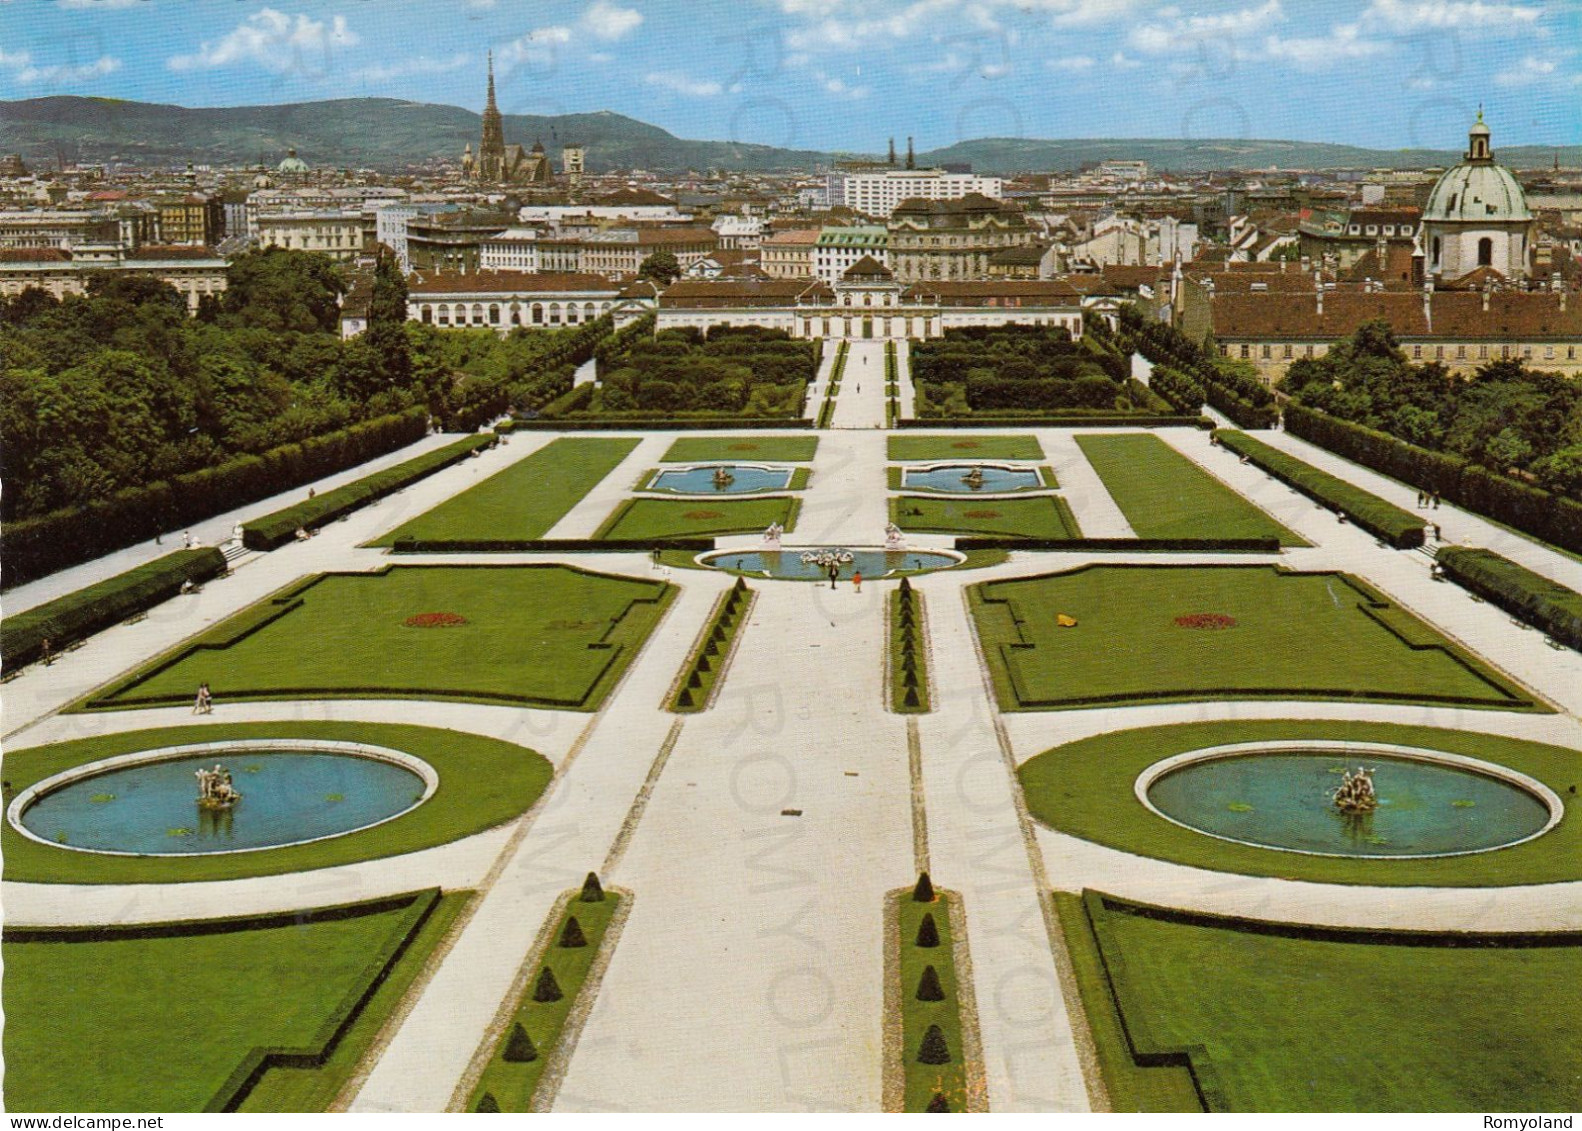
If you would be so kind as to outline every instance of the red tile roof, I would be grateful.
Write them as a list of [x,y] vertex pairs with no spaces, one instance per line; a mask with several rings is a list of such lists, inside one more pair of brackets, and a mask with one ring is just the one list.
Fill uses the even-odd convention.
[[1322,315],[1317,310],[1317,295],[1276,292],[1215,295],[1212,302],[1214,334],[1222,340],[1336,340],[1352,334],[1361,324],[1378,317],[1388,321],[1399,337],[1505,341],[1556,340],[1582,340],[1582,302],[1569,297],[1563,310],[1559,294],[1540,292],[1498,291],[1489,295],[1489,310],[1483,310],[1483,294],[1464,292],[1439,292],[1431,294],[1425,308],[1423,292],[1372,292],[1335,290],[1324,294]]
[[431,275],[413,274],[408,278],[408,290],[410,295],[443,294],[583,292],[589,291],[606,292],[615,296],[623,286],[600,275],[569,272],[536,273],[500,271],[464,274],[436,273]]

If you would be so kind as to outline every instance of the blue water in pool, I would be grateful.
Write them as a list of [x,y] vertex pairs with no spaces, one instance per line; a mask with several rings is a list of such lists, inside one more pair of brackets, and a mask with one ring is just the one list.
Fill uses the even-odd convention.
[[[648,486],[650,490],[692,494],[720,493],[725,494],[746,493],[787,488],[793,473],[791,468],[762,467],[726,464],[686,469],[661,470]],[[713,478],[716,467],[722,467],[734,477],[729,484],[716,484]]]
[[[1329,752],[1260,753],[1198,762],[1167,773],[1149,785],[1148,798],[1161,812],[1200,831],[1273,848],[1355,856],[1385,857],[1479,851],[1525,839],[1541,830],[1550,818],[1546,804],[1520,786],[1472,771],[1416,760],[1361,753],[1343,757]],[[1380,804],[1372,813],[1347,818],[1330,805],[1329,794],[1340,783],[1342,770],[1370,767]]]
[[1034,489],[1042,486],[1038,471],[1029,469],[1011,469],[986,465],[982,467],[983,479],[981,485],[972,486],[962,480],[976,465],[962,464],[926,469],[903,468],[903,487],[914,489],[924,489],[955,493],[998,493]]
[[[777,579],[804,580],[827,580],[827,571],[818,565],[802,563],[799,550],[726,552],[715,553],[706,559],[706,564],[719,568],[751,574],[765,574]],[[924,551],[855,550],[853,563],[840,566],[840,581],[850,581],[854,572],[860,571],[866,579],[879,578],[892,571],[921,571],[945,568],[956,565],[959,559],[946,554]]]
[[[75,782],[44,795],[26,809],[20,822],[36,836],[80,848],[147,854],[197,854],[282,845],[353,830],[385,819],[413,806],[424,793],[423,779],[403,767],[370,758],[314,752],[241,752],[228,756],[207,755],[124,767]],[[244,797],[229,812],[200,811],[195,770],[213,767],[217,760],[232,773],[234,786]]]

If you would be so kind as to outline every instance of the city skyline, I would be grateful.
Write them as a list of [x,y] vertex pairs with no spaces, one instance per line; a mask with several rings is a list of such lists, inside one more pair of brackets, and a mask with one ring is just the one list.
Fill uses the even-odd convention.
[[[1115,0],[912,0],[859,6],[846,0],[757,0],[750,4],[676,4],[610,0],[553,0],[522,6],[495,0],[427,0],[395,10],[358,3],[189,3],[177,32],[158,13],[167,0],[4,0],[0,7],[24,15],[0,35],[0,98],[77,94],[196,106],[250,105],[375,96],[482,109],[485,52],[495,52],[501,110],[510,115],[611,111],[659,125],[680,137],[746,141],[785,147],[881,152],[891,135],[915,134],[920,152],[977,137],[1283,138],[1389,148],[1460,148],[1469,119],[1482,104],[1502,146],[1582,143],[1581,9],[1569,3],[1467,0],[1356,0],[1322,5],[1291,0],[1237,0],[1182,6]],[[415,20],[424,26],[422,49],[405,50]],[[1290,97],[1268,98],[1271,83],[1283,85]]]

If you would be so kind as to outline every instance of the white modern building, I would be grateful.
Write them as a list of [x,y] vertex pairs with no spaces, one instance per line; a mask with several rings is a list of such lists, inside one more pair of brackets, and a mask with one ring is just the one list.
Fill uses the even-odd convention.
[[961,198],[973,192],[996,200],[1003,196],[1004,181],[1000,178],[963,173],[950,173],[936,169],[897,169],[874,172],[830,173],[828,184],[829,204],[842,205],[871,217],[886,218],[902,201],[910,199],[940,200]]
[[480,271],[493,271],[536,272],[540,270],[539,241],[540,233],[535,228],[518,227],[508,229],[483,241],[480,247]]
[[813,248],[812,274],[826,285],[832,286],[843,277],[848,270],[865,257],[870,257],[890,268],[889,235],[888,229],[882,226],[830,226],[821,230]]

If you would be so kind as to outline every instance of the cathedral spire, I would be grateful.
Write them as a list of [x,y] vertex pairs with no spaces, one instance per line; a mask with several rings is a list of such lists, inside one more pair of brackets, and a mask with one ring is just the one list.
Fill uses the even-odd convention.
[[488,72],[486,106],[481,116],[482,129],[476,166],[478,178],[485,182],[497,183],[503,179],[505,160],[505,146],[503,132],[503,118],[497,107],[491,50],[488,54]]
[[487,52],[487,92],[485,112],[497,111],[494,76],[492,62],[492,48]]

